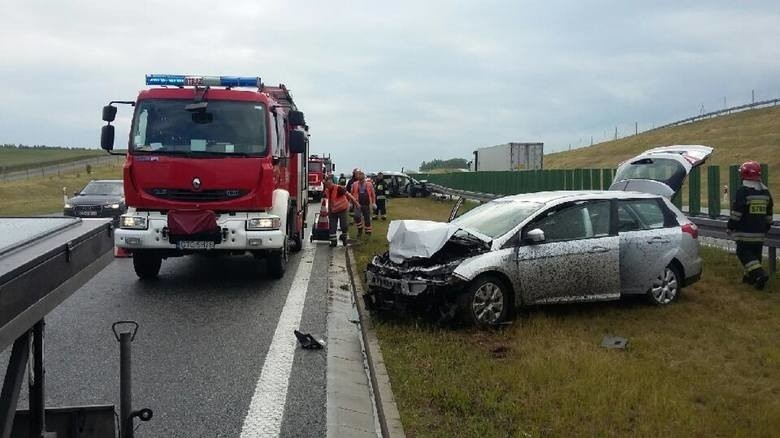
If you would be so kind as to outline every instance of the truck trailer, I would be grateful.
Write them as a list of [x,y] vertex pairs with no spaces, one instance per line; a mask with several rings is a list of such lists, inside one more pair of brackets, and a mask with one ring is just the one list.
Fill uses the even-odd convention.
[[543,163],[543,143],[517,143],[513,142],[494,146],[481,148],[473,152],[474,158],[471,166],[473,171],[506,171],[529,170],[538,170],[542,169]]
[[249,253],[265,260],[271,277],[280,278],[284,275],[290,251],[301,250],[308,201],[307,188],[308,127],[285,85],[267,86],[257,77],[158,75],[146,75],[146,85],[151,87],[140,92],[135,101],[112,101],[103,108],[103,120],[107,122],[101,133],[101,147],[112,154],[117,103],[132,105],[134,110],[123,172],[125,198],[128,209],[121,217],[115,235],[115,245],[131,253],[136,274],[142,279],[157,277],[163,259],[197,253],[236,255]]

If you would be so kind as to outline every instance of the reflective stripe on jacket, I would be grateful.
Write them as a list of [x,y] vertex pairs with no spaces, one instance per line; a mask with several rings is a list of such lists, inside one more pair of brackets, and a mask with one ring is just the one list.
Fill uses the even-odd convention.
[[728,230],[733,230],[732,237],[738,241],[759,243],[764,241],[765,236],[771,225],[773,217],[773,200],[767,187],[757,181],[744,181],[742,186],[738,188],[732,206],[727,226]]

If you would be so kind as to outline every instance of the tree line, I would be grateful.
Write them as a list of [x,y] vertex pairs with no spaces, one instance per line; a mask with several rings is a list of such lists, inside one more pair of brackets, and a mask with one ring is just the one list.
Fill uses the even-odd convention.
[[429,161],[423,161],[419,168],[420,171],[423,172],[432,170],[437,169],[464,169],[469,167],[469,163],[466,159],[460,158],[453,158],[446,160],[436,159]]
[[63,147],[59,146],[37,145],[11,144],[0,144],[0,149],[29,149],[52,150],[91,150],[90,148],[80,147]]

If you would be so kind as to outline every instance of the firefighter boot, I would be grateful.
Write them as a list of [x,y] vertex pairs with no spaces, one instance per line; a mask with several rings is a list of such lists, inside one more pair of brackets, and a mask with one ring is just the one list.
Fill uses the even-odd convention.
[[763,290],[769,278],[769,276],[761,270],[761,276],[756,279],[754,285],[755,289],[759,290]]
[[751,285],[755,284],[755,279],[748,275],[743,275],[742,279],[742,283]]
[[[340,236],[340,238],[343,244],[343,246],[347,246],[348,238],[348,237],[346,233],[342,233]],[[334,241],[333,247],[334,246],[336,246]]]

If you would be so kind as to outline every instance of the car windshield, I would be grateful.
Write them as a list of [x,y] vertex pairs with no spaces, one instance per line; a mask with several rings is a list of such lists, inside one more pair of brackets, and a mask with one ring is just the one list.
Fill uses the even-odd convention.
[[123,184],[120,180],[116,182],[91,182],[82,189],[80,193],[82,195],[108,195],[123,196]]
[[163,154],[185,154],[194,156],[237,155],[263,156],[266,152],[267,146],[266,137],[265,106],[254,102],[218,101],[203,102],[205,106],[193,110],[191,101],[179,100],[162,100],[154,99],[141,101],[136,110],[131,131],[131,150],[135,153],[151,152]]
[[618,171],[614,179],[616,181],[621,181],[629,179],[645,179],[659,181],[676,190],[681,186],[686,176],[686,170],[678,161],[666,158],[643,158],[621,167]]
[[488,236],[495,238],[503,235],[511,230],[532,214],[541,208],[543,204],[532,202],[515,201],[505,200],[496,200],[481,205],[465,213],[451,222],[466,230],[473,230]]

